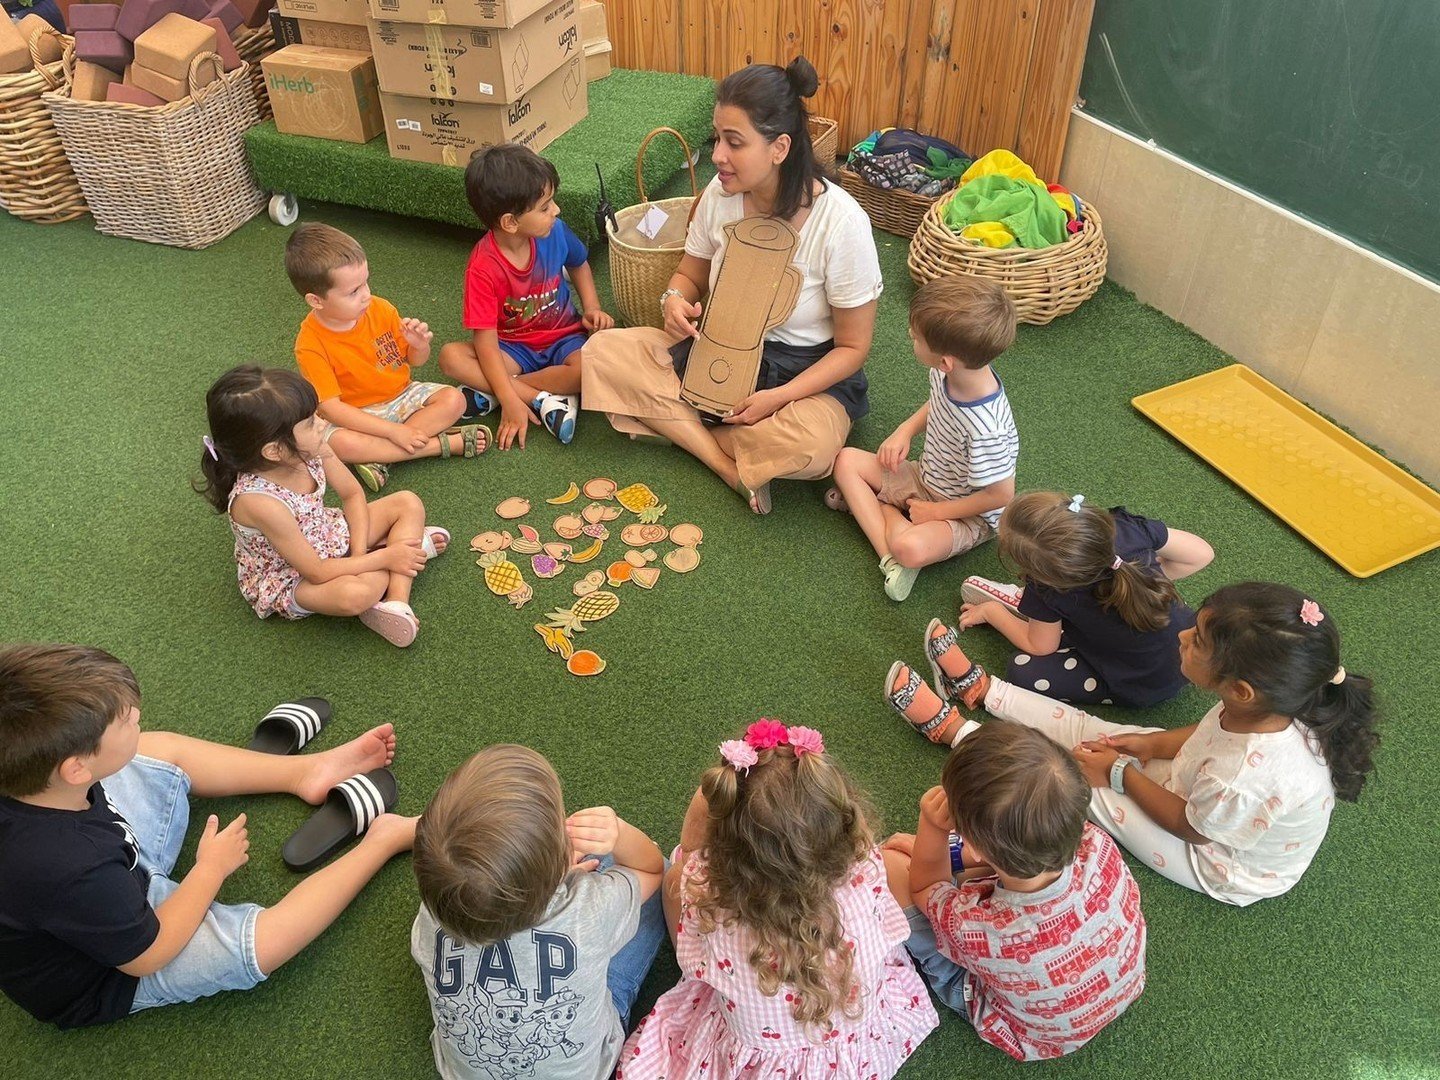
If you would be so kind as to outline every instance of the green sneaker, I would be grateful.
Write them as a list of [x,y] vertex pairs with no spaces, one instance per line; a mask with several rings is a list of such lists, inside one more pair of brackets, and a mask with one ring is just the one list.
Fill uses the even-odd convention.
[[878,563],[884,578],[884,591],[889,598],[897,602],[903,601],[910,595],[920,570],[901,566],[892,557],[887,555]]

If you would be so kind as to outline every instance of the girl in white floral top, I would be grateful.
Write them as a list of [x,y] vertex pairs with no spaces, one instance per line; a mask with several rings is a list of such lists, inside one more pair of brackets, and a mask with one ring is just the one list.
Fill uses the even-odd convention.
[[[325,422],[318,417],[315,391],[301,376],[285,370],[243,366],[221,375],[206,395],[210,434],[204,437],[202,494],[231,520],[241,593],[262,619],[274,614],[296,620],[315,613],[355,617],[395,645],[405,647],[414,640],[419,624],[409,602],[412,581],[430,558],[444,550],[450,536],[444,529],[424,526],[424,506],[411,491],[395,492],[368,504],[359,482],[323,443]],[[328,483],[340,496],[341,508],[326,507],[323,502]]]

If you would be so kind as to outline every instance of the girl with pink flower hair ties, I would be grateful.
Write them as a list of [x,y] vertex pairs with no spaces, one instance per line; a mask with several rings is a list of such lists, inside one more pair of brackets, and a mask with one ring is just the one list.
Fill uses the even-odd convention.
[[615,1080],[734,1080],[753,1077],[805,1080],[891,1077],[939,1021],[923,982],[904,950],[909,924],[888,888],[865,797],[826,754],[821,734],[813,729],[761,719],[740,738],[720,744],[720,762],[706,771],[689,809],[664,890],[665,909],[683,978],[660,999],[623,1049]]
[[894,664],[884,686],[888,701],[929,740],[953,747],[978,727],[957,705],[1036,728],[1069,750],[1092,787],[1088,816],[1140,859],[1172,881],[1238,907],[1283,894],[1298,882],[1323,842],[1336,799],[1356,802],[1366,781],[1378,741],[1371,680],[1342,666],[1339,632],[1332,617],[1316,601],[1285,585],[1247,581],[1219,589],[1200,606],[1194,627],[1179,633],[1180,669],[1189,682],[1221,699],[1197,724],[1174,730],[1109,723],[985,672],[969,660],[950,634],[944,648],[932,653],[937,687],[945,701],[905,664]]

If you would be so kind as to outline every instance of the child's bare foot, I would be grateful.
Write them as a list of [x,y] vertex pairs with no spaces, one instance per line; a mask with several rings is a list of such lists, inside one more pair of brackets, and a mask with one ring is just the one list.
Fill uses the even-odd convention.
[[418,818],[417,816],[404,816],[393,813],[384,813],[371,824],[361,843],[378,846],[386,852],[387,857],[413,849]]
[[322,804],[331,788],[349,777],[392,763],[395,752],[396,740],[392,724],[385,723],[347,743],[328,751],[306,757],[309,769],[294,791],[296,795],[312,805]]
[[946,627],[939,619],[932,619],[926,630],[926,651],[935,674],[937,691],[948,699],[961,701],[967,709],[976,710],[982,708],[990,683],[989,676],[980,665],[972,662],[958,646],[958,633],[954,628]]
[[891,668],[885,682],[886,699],[917,731],[931,741],[941,745],[952,745],[968,724],[955,707],[937,696],[916,672],[902,662],[897,661]]

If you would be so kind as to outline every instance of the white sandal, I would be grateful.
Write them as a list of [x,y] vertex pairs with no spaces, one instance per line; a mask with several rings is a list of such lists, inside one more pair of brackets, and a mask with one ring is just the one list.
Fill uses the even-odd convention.
[[398,601],[380,601],[359,616],[360,622],[395,646],[402,648],[407,647],[415,640],[418,632],[418,620],[409,604]]
[[425,526],[421,548],[426,557],[427,561],[435,558],[442,553],[436,546],[436,538],[443,538],[447,548],[451,540],[451,535],[448,530],[437,526]]

